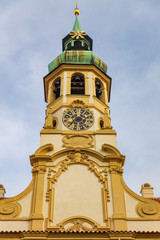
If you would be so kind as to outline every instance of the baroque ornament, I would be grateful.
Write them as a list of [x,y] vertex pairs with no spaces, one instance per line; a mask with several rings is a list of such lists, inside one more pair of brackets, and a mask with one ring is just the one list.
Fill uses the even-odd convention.
[[35,167],[32,169],[32,173],[45,173],[46,171],[46,167],[44,166],[37,166],[39,167]]
[[88,158],[87,154],[83,151],[77,150],[73,151],[70,151],[67,156],[67,158],[63,160],[58,164],[57,169],[56,171],[50,168],[48,174],[48,180],[52,182],[53,184],[58,181],[59,176],[65,171],[68,170],[68,166],[73,164],[80,163],[88,166],[88,170],[96,175],[101,183],[105,183],[105,182],[107,179],[108,174],[107,173],[107,168],[102,169],[104,170],[99,170],[99,166],[96,163],[89,159]]
[[157,220],[157,217],[160,218],[160,208],[155,202],[155,204],[152,202],[145,202],[147,203],[142,202],[144,203],[140,203],[136,206],[136,210],[138,214],[139,215],[144,218],[152,218],[150,219],[156,218]]
[[84,31],[76,30],[78,31],[73,31],[68,35],[71,35],[71,38],[77,38],[75,39],[83,38],[85,38],[83,37],[87,35]]
[[[50,223],[54,221],[53,213],[54,205],[54,197],[55,191],[54,184],[56,183],[63,172],[67,171],[70,166],[71,165],[78,164],[85,165],[91,173],[92,172],[98,179],[98,180],[102,185],[102,201],[104,208],[103,215],[104,213],[104,221],[106,222],[106,226],[103,228],[109,228],[110,224],[110,222],[108,218],[108,213],[107,202],[110,202],[109,190],[108,185],[108,167],[104,166],[100,166],[95,162],[92,160],[88,158],[88,156],[85,151],[79,150],[75,150],[69,151],[67,157],[63,160],[58,163],[57,163],[55,167],[49,168],[47,176],[47,184],[46,201],[49,202],[49,211],[48,209],[49,215],[47,221],[47,229],[51,229],[53,230],[58,229],[62,229],[62,224],[60,223],[54,227],[54,226],[50,225]],[[90,231],[94,227],[82,223],[83,221],[72,216],[72,220],[74,217],[74,221],[72,221],[72,225],[69,226],[68,230],[73,230],[80,229],[85,230],[88,226]]]
[[123,170],[121,166],[110,166],[110,172],[113,173],[117,173],[122,174],[123,172]]
[[94,139],[92,136],[88,135],[82,135],[78,134],[76,135],[70,135],[64,136],[62,140],[64,144],[63,143],[62,147],[69,148],[75,147],[84,148],[92,148],[94,147],[93,143]]
[[58,227],[62,230],[69,231],[81,232],[86,231],[94,231],[98,229],[98,224],[94,221],[88,218],[80,217],[72,217],[68,219],[63,221],[59,224],[58,223]]
[[0,219],[5,219],[18,217],[21,211],[21,207],[20,204],[11,202],[7,203],[5,203],[1,205],[0,206]]
[[68,106],[71,108],[86,108],[89,106],[85,105],[85,103],[81,100],[75,100]]

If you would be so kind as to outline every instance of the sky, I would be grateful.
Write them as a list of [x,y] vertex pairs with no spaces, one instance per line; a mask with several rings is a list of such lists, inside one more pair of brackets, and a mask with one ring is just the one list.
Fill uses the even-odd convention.
[[[79,20],[82,28],[93,40],[93,52],[107,64],[108,68],[107,74],[112,78],[112,84],[110,105],[112,126],[117,132],[118,149],[126,158],[124,168],[124,180],[129,187],[139,195],[142,183],[149,182],[154,188],[155,197],[160,196],[160,124],[160,37],[160,1],[154,0],[78,0],[80,12]],[[44,100],[43,78],[48,72],[48,64],[62,52],[62,40],[73,28],[75,17],[73,13],[75,6],[75,1],[71,0],[0,0],[0,125],[0,184],[3,184],[6,190],[6,197],[14,196],[24,190],[29,184],[32,177],[29,156],[33,154],[39,146],[40,138],[40,132],[44,124],[46,104]]]

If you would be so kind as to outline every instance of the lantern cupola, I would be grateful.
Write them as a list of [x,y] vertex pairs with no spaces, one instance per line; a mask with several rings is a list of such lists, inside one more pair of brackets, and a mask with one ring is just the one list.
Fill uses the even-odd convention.
[[74,25],[72,30],[67,36],[63,38],[62,43],[62,45],[63,51],[68,50],[74,50],[72,51],[79,50],[92,51],[92,39],[83,31],[81,27],[78,19],[79,11],[76,4],[76,7],[74,11],[75,17],[76,17]]

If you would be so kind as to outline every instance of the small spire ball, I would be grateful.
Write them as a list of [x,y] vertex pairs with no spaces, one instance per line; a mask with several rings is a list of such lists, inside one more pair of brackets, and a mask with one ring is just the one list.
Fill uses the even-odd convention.
[[74,4],[76,5],[76,7],[74,11],[74,15],[79,15],[80,13],[79,9],[78,8],[78,3]]

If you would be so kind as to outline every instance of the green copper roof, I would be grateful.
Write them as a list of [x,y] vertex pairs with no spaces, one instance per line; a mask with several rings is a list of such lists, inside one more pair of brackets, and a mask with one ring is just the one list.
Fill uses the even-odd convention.
[[75,50],[77,51],[65,51],[63,52],[55,59],[48,65],[48,69],[50,73],[52,71],[62,64],[83,64],[94,65],[98,68],[103,72],[106,73],[107,71],[107,65],[91,51],[79,51]]
[[81,27],[78,19],[78,15],[76,13],[76,18],[73,28],[72,32],[73,31],[77,32],[77,30],[81,31]]

